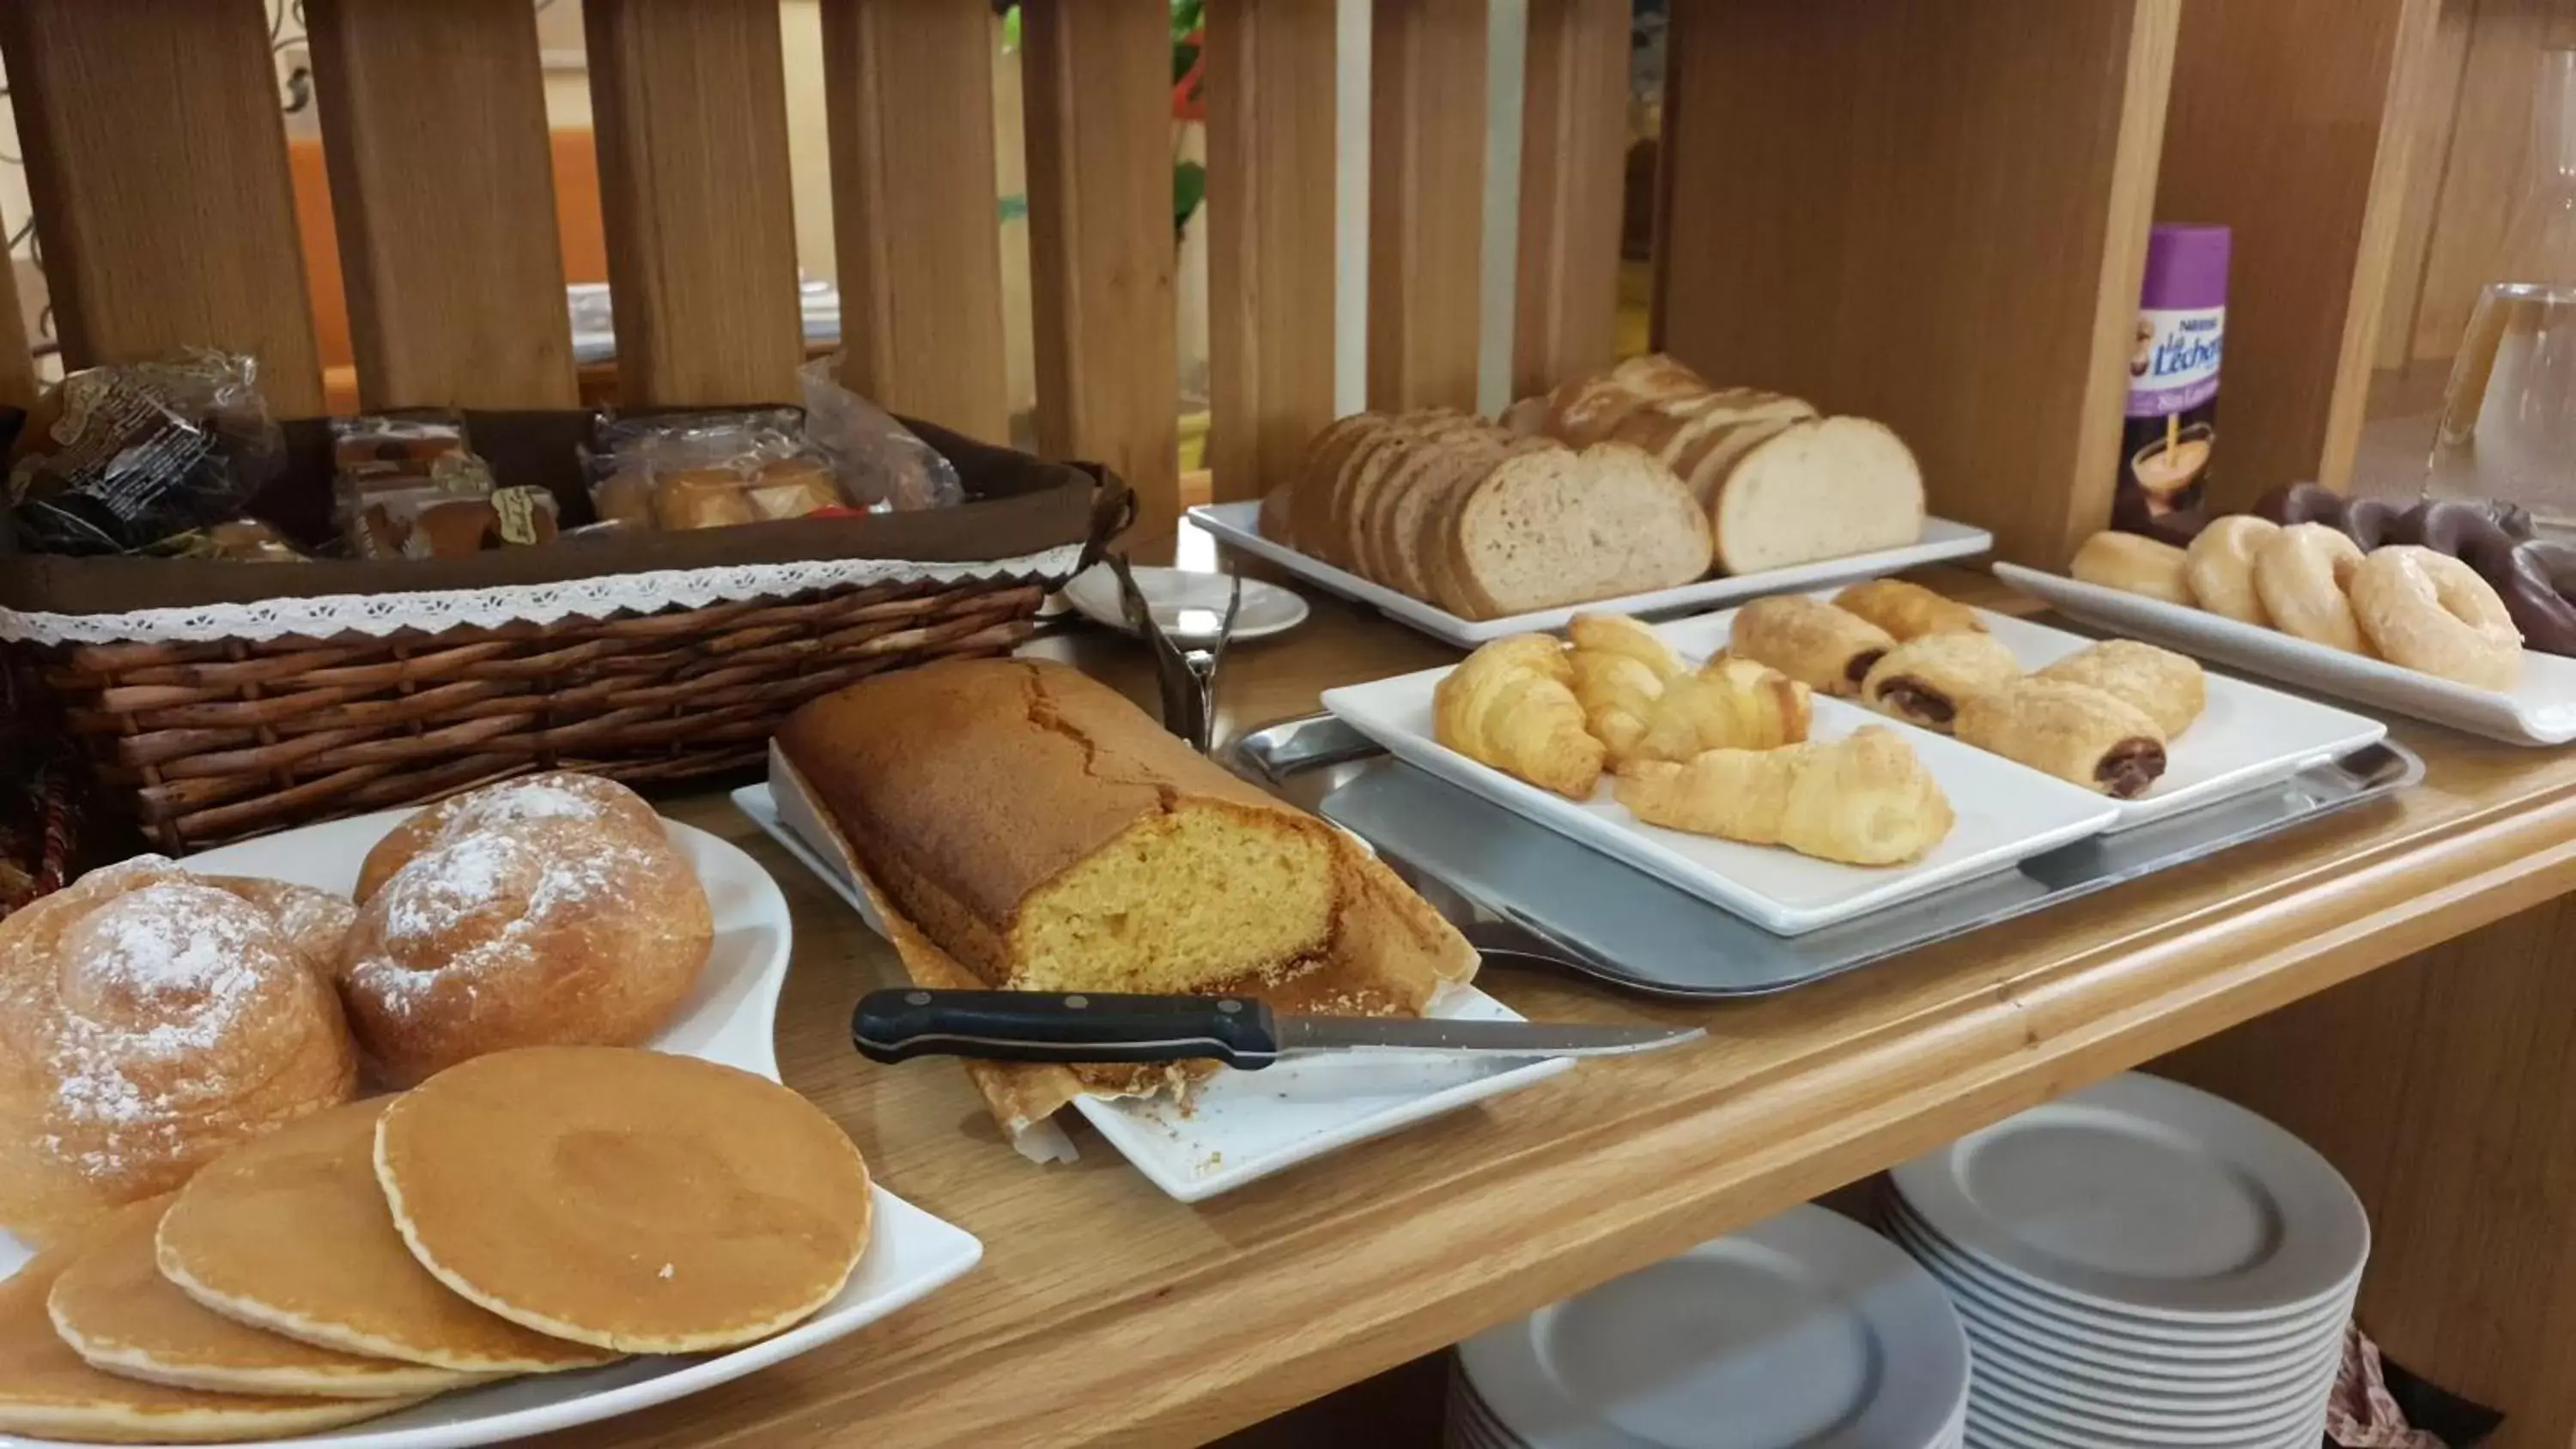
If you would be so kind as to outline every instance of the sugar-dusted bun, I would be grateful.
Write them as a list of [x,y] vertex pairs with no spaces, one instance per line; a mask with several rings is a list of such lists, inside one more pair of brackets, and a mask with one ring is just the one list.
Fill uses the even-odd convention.
[[152,856],[92,873],[0,922],[0,1227],[39,1244],[56,1240],[111,1208],[173,1190],[204,1163],[243,1142],[351,1097],[357,1061],[342,1010],[327,984],[267,909]]
[[271,913],[287,941],[323,981],[334,983],[357,912],[349,899],[318,888],[282,881],[250,877],[205,877],[206,883],[235,895]]
[[506,821],[471,830],[451,830],[408,861],[361,907],[340,983],[361,1048],[389,1084],[409,1085],[463,1060],[506,1048],[536,1045],[639,1045],[665,1026],[692,987],[712,947],[712,910],[692,868],[658,831],[649,837],[621,823],[558,817]]
[[655,841],[666,838],[661,820],[650,804],[626,786],[599,776],[559,771],[519,777],[469,791],[423,809],[390,831],[365,858],[354,895],[362,903],[414,856],[435,843],[496,824],[527,820],[568,818],[628,827]]

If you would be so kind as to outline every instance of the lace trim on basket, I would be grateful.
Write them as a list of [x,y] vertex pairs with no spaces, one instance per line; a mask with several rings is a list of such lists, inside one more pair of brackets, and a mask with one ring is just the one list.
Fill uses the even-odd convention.
[[494,627],[515,623],[551,624],[569,616],[591,618],[780,597],[826,588],[928,580],[946,583],[1016,579],[1064,580],[1081,561],[1082,544],[1069,544],[1016,558],[952,563],[873,559],[822,560],[655,571],[481,589],[284,598],[88,615],[0,610],[0,641],[50,645],[268,640],[286,636],[325,637],[351,631],[379,637],[406,630],[435,633],[459,626]]

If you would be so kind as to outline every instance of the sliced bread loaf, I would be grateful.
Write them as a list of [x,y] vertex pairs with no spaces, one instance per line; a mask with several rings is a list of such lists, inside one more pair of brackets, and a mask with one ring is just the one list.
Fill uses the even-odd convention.
[[1669,469],[1634,446],[1610,441],[1573,452],[1539,451],[1515,455],[1494,468],[1459,504],[1446,538],[1457,603],[1475,611],[1468,617],[1496,617],[1671,587],[1690,582],[1707,573],[1712,552],[1706,517]]
[[1406,435],[1391,447],[1388,464],[1356,478],[1346,504],[1343,541],[1355,572],[1380,583],[1387,582],[1389,568],[1378,547],[1378,527],[1390,501],[1420,484],[1424,469],[1452,446],[1493,435],[1493,425],[1480,418],[1448,409],[1406,415],[1409,425]]
[[1712,433],[1743,424],[1773,420],[1790,421],[1818,415],[1816,408],[1802,400],[1750,388],[1734,388],[1645,404],[1622,421],[1614,438],[1640,446],[1680,472],[1687,457]]
[[1718,562],[1729,573],[1742,574],[1910,544],[1919,539],[1925,518],[1924,487],[1919,465],[1901,440],[1884,425],[1860,418],[1834,417],[1789,424],[1746,450],[1721,476],[1711,513]]
[[1333,495],[1356,451],[1376,437],[1389,420],[1385,415],[1365,412],[1341,418],[1320,432],[1309,446],[1288,507],[1286,540],[1303,553],[1318,556],[1330,511]]

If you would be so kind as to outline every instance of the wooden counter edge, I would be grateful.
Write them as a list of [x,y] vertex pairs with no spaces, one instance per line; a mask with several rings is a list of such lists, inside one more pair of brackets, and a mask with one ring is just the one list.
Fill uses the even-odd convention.
[[2437,831],[2075,956],[2040,963],[2027,975],[1896,1031],[1881,1031],[1817,1068],[1683,1098],[1612,1141],[1573,1135],[1483,1162],[1464,1185],[1509,1181],[1507,1212],[1486,1192],[1454,1192],[1398,1221],[1326,1222],[1266,1244],[1258,1271],[1205,1271],[1154,1299],[1150,1325],[1119,1302],[974,1354],[705,1431],[656,1434],[638,1442],[778,1446],[842,1444],[1197,1444],[1908,1158],[1971,1130],[2576,887],[2576,788],[2465,816]]

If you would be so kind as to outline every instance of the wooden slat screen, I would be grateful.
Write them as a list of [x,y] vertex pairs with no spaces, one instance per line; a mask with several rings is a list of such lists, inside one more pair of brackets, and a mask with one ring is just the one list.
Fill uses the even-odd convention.
[[996,209],[992,15],[989,0],[822,0],[838,275],[846,351],[842,381],[888,408],[998,443],[1009,439],[1000,243]]
[[219,345],[256,356],[270,406],[292,417],[321,411],[321,379],[261,0],[11,0],[0,6],[0,39],[65,358],[70,366],[151,358],[185,345]]
[[542,75],[533,11],[525,0],[308,0],[309,32],[362,401],[365,406],[571,407],[577,403]]
[[584,7],[618,348],[620,395],[629,403],[654,405],[794,402],[803,352],[778,0],[587,0]]
[[1213,492],[1218,499],[1250,499],[1290,477],[1310,437],[1334,416],[1335,217],[1337,60],[1334,6],[1314,0],[1224,0],[1209,7],[1207,39],[1211,454]]
[[1024,0],[1022,33],[1040,450],[1105,462],[1126,477],[1139,499],[1138,538],[1158,550],[1177,523],[1176,253],[1170,108],[1171,48],[1166,7],[1127,0]]
[[[1044,452],[1105,460],[1139,489],[1150,535],[1168,536],[1177,508],[1173,61],[1165,7],[1147,0],[1034,0],[1024,8],[1024,135],[996,135],[992,14],[986,0],[821,0],[825,127],[849,383],[886,404],[995,440],[1008,435],[1002,254],[992,179],[1005,146],[1027,156],[1039,439]],[[257,352],[273,409],[288,417],[319,412],[322,394],[262,0],[7,0],[0,23],[66,358],[74,366],[209,343]],[[310,0],[310,37],[362,404],[548,408],[575,402],[543,72],[528,0]],[[634,406],[794,401],[803,349],[779,0],[588,0],[584,8],[600,194],[619,341],[618,397]],[[1211,454],[1217,497],[1249,498],[1287,476],[1335,407],[1340,37],[1332,0],[1225,0],[1207,12]],[[1383,406],[1474,405],[1482,320],[1488,0],[1379,0],[1374,34],[1369,397]],[[1609,357],[1627,38],[1622,0],[1533,0],[1515,386],[1529,392]],[[22,352],[0,361],[0,395],[26,387]]]
[[1472,409],[1476,406],[1482,294],[1480,282],[1485,198],[1487,49],[1487,0],[1374,0],[1372,61],[1368,401],[1379,410],[1437,406]]

